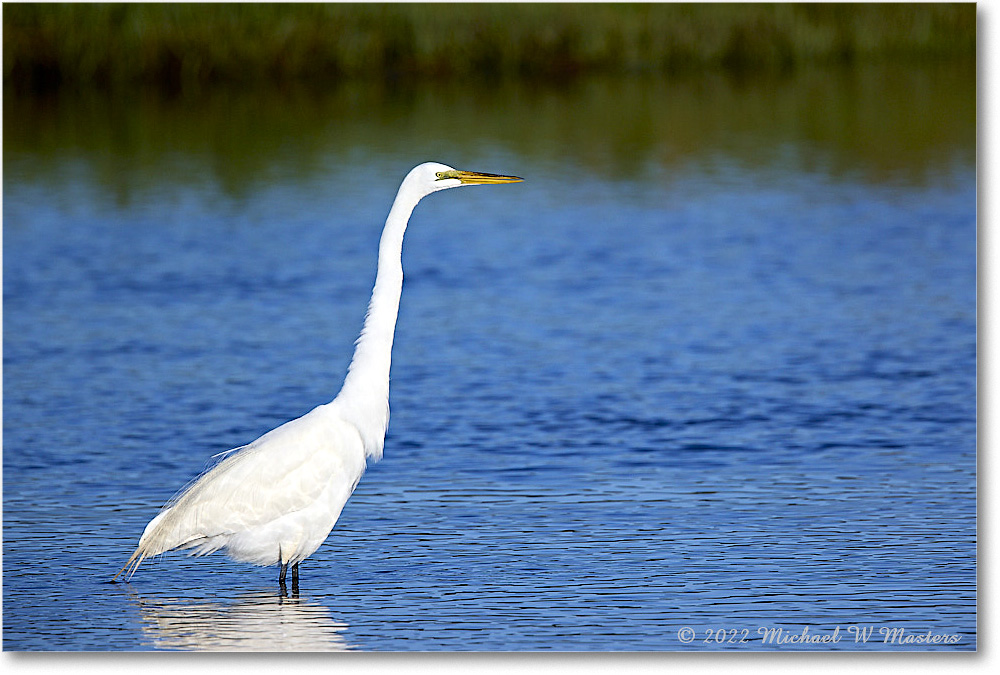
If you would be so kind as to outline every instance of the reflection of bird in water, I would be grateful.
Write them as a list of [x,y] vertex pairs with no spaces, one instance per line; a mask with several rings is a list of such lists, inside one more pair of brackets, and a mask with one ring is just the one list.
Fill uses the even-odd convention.
[[282,597],[269,593],[243,596],[232,603],[182,601],[178,599],[144,599],[130,592],[131,599],[139,606],[143,634],[156,649],[240,651],[346,651],[352,648],[343,635],[348,625],[334,622],[325,606],[303,599]]
[[287,568],[291,564],[293,585],[298,581],[298,564],[314,552],[328,536],[364,471],[367,458],[380,459],[389,416],[388,394],[391,351],[402,285],[401,249],[404,232],[413,209],[424,196],[440,190],[469,185],[518,182],[521,178],[456,170],[442,164],[424,163],[411,170],[401,184],[381,235],[376,279],[365,321],[342,390],[333,400],[233,451],[181,492],[146,526],[135,552],[115,578],[127,570],[129,579],[144,559],[174,549],[191,549],[196,556],[223,549],[234,559],[258,565],[280,565],[279,582],[284,585]]

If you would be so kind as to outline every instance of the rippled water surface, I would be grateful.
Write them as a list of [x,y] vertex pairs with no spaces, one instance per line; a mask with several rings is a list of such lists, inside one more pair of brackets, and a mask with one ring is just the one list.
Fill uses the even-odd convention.
[[[198,102],[4,101],[3,639],[7,650],[263,649],[392,650],[974,649],[976,645],[976,381],[974,84],[948,74],[927,73],[877,105],[871,101],[899,78],[880,74],[776,83],[590,84],[566,91],[443,92],[399,100],[365,92],[317,102],[262,106],[251,95]],[[428,159],[527,178],[520,185],[450,191],[422,201],[411,222],[404,251],[406,278],[393,357],[392,417],[383,461],[370,467],[326,544],[304,564],[298,596],[281,596],[274,569],[174,553],[144,566],[129,584],[108,584],[157,508],[221,451],[241,444],[331,398],[338,391],[371,289],[380,227],[399,180],[412,165]],[[842,639],[822,644],[763,641],[768,628]],[[827,106],[810,105],[820,86],[833,87]]]

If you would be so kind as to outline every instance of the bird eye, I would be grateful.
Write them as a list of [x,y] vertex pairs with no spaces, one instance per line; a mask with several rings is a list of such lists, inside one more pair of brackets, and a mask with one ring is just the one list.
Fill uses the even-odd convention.
[[437,172],[436,174],[437,180],[441,180],[446,178],[446,175],[445,177],[444,172]]

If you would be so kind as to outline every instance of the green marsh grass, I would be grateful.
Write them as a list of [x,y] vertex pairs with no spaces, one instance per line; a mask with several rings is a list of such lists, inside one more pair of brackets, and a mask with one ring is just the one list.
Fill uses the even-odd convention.
[[144,84],[180,88],[219,83],[334,82],[362,78],[557,78],[590,73],[677,73],[702,69],[769,71],[791,70],[804,65],[943,60],[975,60],[976,6],[972,4],[232,4],[6,4],[3,9],[3,81],[23,89]]

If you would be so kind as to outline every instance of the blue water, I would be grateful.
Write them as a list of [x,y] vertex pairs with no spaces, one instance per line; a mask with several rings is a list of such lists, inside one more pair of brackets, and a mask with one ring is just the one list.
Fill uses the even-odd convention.
[[[478,148],[474,165],[461,157],[343,154],[306,173],[276,170],[237,192],[213,176],[205,157],[179,156],[176,176],[132,175],[119,193],[71,151],[39,171],[29,153],[4,158],[3,643],[6,650],[275,649],[462,650],[974,649],[976,645],[976,171],[969,161],[945,158],[922,179],[876,180],[799,161],[754,166],[714,153],[679,168],[651,163],[625,177],[504,148]],[[223,450],[241,445],[337,393],[370,293],[381,224],[401,175],[423,159],[525,176],[524,184],[450,191],[427,198],[413,216],[404,249],[405,282],[392,365],[391,420],[383,462],[370,466],[326,544],[304,564],[299,595],[280,595],[275,569],[173,553],[143,566],[130,584],[108,584],[161,504]],[[840,636],[835,644],[767,643],[761,632],[781,628],[786,635]],[[885,642],[893,629],[898,637],[933,635],[945,643]],[[815,150],[789,145],[793,158]]]

